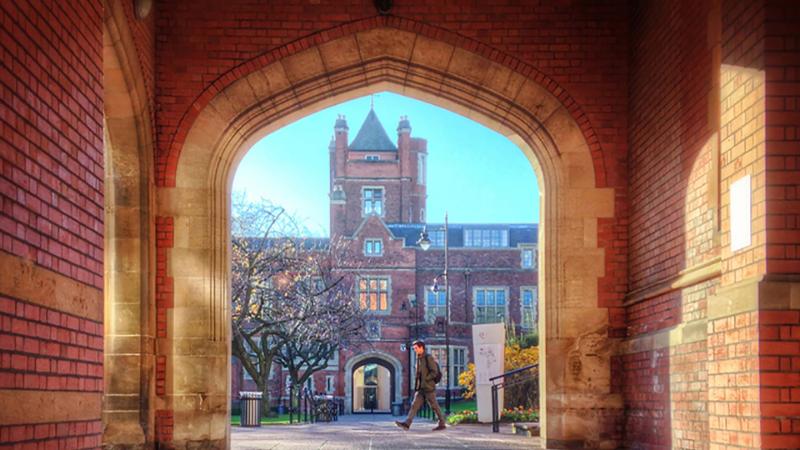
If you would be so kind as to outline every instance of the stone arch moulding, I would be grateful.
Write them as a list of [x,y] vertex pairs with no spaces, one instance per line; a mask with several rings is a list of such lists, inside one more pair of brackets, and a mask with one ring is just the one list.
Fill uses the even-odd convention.
[[153,235],[151,214],[154,209],[153,172],[153,137],[150,102],[136,51],[121,2],[107,2],[104,9],[103,34],[105,192],[104,355],[103,446],[146,446],[154,441],[154,405],[152,395],[154,381],[150,300],[153,296],[153,255],[150,244]]
[[279,58],[234,80],[211,98],[192,121],[175,161],[174,182],[158,188],[158,215],[174,220],[174,246],[167,251],[168,275],[173,278],[174,304],[168,317],[170,399],[174,409],[174,438],[177,442],[202,439],[225,445],[228,441],[227,417],[229,405],[229,239],[230,188],[235,169],[243,154],[264,135],[317,110],[366,94],[388,90],[435,104],[459,113],[501,132],[520,147],[536,170],[543,195],[540,284],[542,336],[542,406],[545,418],[541,431],[549,447],[580,445],[615,446],[616,426],[622,414],[622,398],[611,390],[610,357],[616,342],[608,337],[608,313],[598,305],[598,278],[606,273],[604,253],[597,240],[597,219],[614,217],[614,190],[596,187],[598,178],[585,131],[576,122],[569,107],[537,80],[458,45],[395,27],[379,26],[342,35]]
[[346,413],[352,413],[352,380],[354,368],[361,362],[371,359],[379,359],[384,361],[394,367],[394,398],[398,399],[402,398],[402,392],[403,376],[402,363],[395,357],[387,353],[380,351],[372,351],[353,357],[349,359],[345,366],[344,374],[345,380],[345,409]]

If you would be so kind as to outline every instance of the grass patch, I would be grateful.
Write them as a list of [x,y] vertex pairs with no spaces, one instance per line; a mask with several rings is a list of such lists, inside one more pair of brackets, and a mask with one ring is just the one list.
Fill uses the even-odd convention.
[[[262,417],[261,422],[262,425],[267,424],[277,425],[278,424],[289,424],[289,414],[283,414],[272,417]],[[240,415],[231,415],[231,425],[236,426],[240,426],[241,422]],[[295,424],[297,421],[297,417],[295,414],[294,420]]]
[[[475,411],[477,408],[475,399],[471,399],[469,400],[463,400],[451,402],[451,414],[457,414],[467,410]],[[442,402],[441,407],[444,408],[444,404]]]

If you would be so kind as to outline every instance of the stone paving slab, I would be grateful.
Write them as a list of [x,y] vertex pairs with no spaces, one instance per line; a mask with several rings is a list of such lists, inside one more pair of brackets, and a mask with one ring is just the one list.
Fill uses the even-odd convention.
[[485,450],[502,449],[528,449],[539,448],[539,439],[512,434],[510,425],[502,425],[499,433],[491,433],[491,425],[475,424],[466,424],[448,427],[445,431],[430,431],[436,424],[428,420],[416,420],[408,432],[394,426],[395,417],[383,415],[377,416],[349,415],[343,416],[338,422],[291,425],[267,425],[257,428],[232,427],[231,448],[236,450],[267,449],[288,449],[295,450],[318,449],[333,450],[356,449],[360,450],[385,449],[477,449]]

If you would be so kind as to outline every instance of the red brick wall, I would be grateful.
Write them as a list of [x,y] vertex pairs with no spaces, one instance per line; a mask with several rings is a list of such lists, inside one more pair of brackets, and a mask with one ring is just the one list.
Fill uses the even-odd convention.
[[[719,32],[714,20],[718,13],[713,11],[714,2],[677,1],[673,2],[640,2],[633,10],[631,36],[630,82],[629,175],[630,216],[629,237],[629,286],[632,293],[645,292],[626,308],[627,335],[631,338],[687,324],[703,331],[707,298],[714,293],[715,281],[703,282],[683,289],[646,293],[679,273],[720,256],[717,238],[719,206],[716,193],[718,148],[718,87],[715,54],[718,50]],[[626,441],[630,446],[652,448],[706,448],[708,439],[706,341],[701,340],[624,356],[625,385],[623,390],[628,413],[626,424]]]
[[716,145],[715,130],[709,120],[709,105],[713,84],[712,53],[708,43],[708,22],[709,6],[700,2],[685,1],[681,2],[643,2],[634,15],[632,35],[630,118],[630,289],[636,290],[673,275],[718,253],[712,242],[714,209],[710,206],[708,174],[713,149]]
[[766,196],[770,201],[766,213],[767,238],[766,236],[767,273],[800,273],[800,182],[800,94],[800,74],[797,52],[800,45],[800,28],[797,24],[800,19],[800,10],[794,1],[767,1],[764,46],[765,55],[766,97]]
[[762,311],[758,315],[759,353],[759,390],[761,414],[760,427],[762,448],[800,448],[800,311],[794,310]]
[[[767,206],[766,217],[767,237],[766,241],[767,273],[800,273],[800,82],[797,57],[800,46],[800,11],[792,1],[767,1],[765,15],[766,22],[764,39],[766,88],[766,195],[770,202]],[[800,311],[796,310],[760,311],[759,318],[760,386],[761,418],[760,428],[762,448],[800,448]]]
[[[0,388],[3,420],[0,429],[0,443],[13,446],[82,448],[100,446],[103,344],[102,304],[103,268],[103,187],[102,8],[100,1],[84,2],[0,2],[0,52],[0,128],[0,258],[3,268],[0,296]],[[67,398],[88,402],[79,414],[68,413],[76,405],[64,403]],[[14,403],[34,398],[43,403],[39,406]]]
[[670,404],[669,400],[670,372],[670,356],[668,350],[661,350],[633,353],[622,356],[621,361],[624,379],[622,390],[626,400],[625,435],[626,447],[645,449],[663,449],[670,448],[671,443],[670,428]]
[[2,217],[0,221],[0,249],[91,286],[102,288],[103,254],[103,115],[101,50],[102,46],[101,9],[99,2],[84,2],[70,6],[59,2],[49,5],[42,2],[4,2],[0,7],[3,25],[0,30],[3,53],[2,82],[2,179]]

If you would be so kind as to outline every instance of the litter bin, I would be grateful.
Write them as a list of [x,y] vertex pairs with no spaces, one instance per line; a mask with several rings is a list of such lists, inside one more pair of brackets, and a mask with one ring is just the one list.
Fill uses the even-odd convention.
[[246,427],[260,427],[261,415],[262,392],[240,392],[239,394],[241,407],[241,426]]
[[403,413],[403,402],[395,402],[393,403],[392,404],[392,415],[397,416],[401,416]]

